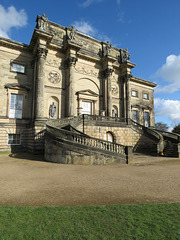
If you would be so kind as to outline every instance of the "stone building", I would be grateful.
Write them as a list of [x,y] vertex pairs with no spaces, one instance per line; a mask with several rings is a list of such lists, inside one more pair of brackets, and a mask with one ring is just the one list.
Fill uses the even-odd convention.
[[[0,150],[22,148],[26,148],[32,151],[43,148],[42,141],[46,127],[46,122],[56,122],[56,118],[60,123],[61,119],[73,119],[84,116],[96,116],[96,124],[88,123],[83,120],[83,125],[76,126],[76,130],[82,131],[90,137],[106,140],[127,146],[135,146],[140,138],[141,133],[133,129],[131,120],[147,127],[154,127],[154,102],[153,89],[157,84],[132,76],[131,69],[135,67],[134,63],[130,62],[130,55],[127,49],[118,49],[114,47],[108,42],[102,42],[95,39],[74,29],[74,27],[64,27],[50,21],[44,16],[37,16],[36,20],[37,24],[35,28],[29,45],[0,37],[0,94],[1,98],[0,105]],[[97,123],[97,116],[103,120],[103,124]],[[93,121],[93,117],[89,120]],[[135,128],[136,124],[132,124]]]

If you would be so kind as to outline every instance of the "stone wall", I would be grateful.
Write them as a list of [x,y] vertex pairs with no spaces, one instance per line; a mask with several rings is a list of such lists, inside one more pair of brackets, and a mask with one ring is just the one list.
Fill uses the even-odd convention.
[[91,150],[86,146],[84,147],[83,145],[79,147],[71,142],[71,143],[66,142],[62,141],[57,141],[51,138],[47,137],[46,136],[45,143],[45,160],[51,162],[65,164],[71,164],[92,165],[103,165],[119,163],[126,163],[126,159],[125,158],[121,158],[120,156],[109,153],[109,154],[100,152]]
[[[125,146],[132,146],[134,147],[137,143],[141,136],[141,134],[134,130],[129,126],[120,127],[104,126],[96,126],[88,125],[90,126],[85,125],[84,128],[84,133],[92,137],[106,140],[106,133],[110,132],[113,136],[115,144],[116,143],[121,144]],[[83,131],[83,127],[79,125],[78,130]]]

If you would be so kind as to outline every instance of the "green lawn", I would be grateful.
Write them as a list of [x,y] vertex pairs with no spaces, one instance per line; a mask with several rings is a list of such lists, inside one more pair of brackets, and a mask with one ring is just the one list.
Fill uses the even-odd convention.
[[25,239],[29,240],[34,239],[34,240],[73,239],[81,240],[82,239],[104,239],[143,240],[180,240],[180,203],[175,203],[173,204],[150,204],[128,205],[119,205],[91,207],[92,206],[84,207],[4,207],[0,207],[0,239],[7,240],[18,240]]

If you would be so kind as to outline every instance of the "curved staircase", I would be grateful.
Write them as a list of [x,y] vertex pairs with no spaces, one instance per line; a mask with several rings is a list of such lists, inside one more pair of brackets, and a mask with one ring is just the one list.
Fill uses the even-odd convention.
[[51,161],[62,163],[70,163],[99,164],[103,164],[119,162],[126,162],[127,158],[126,147],[120,144],[110,142],[100,139],[91,137],[79,131],[75,127],[81,124],[83,124],[84,116],[79,116],[77,117],[67,118],[60,120],[49,120],[46,124],[46,135],[45,152],[45,156],[46,160]]
[[147,154],[148,155],[160,155],[170,157],[180,157],[179,155],[180,149],[180,135],[175,133],[167,132],[152,128],[143,126],[138,123],[131,120],[131,127],[137,131],[141,132],[142,136],[140,140],[139,140],[134,148],[134,152]]

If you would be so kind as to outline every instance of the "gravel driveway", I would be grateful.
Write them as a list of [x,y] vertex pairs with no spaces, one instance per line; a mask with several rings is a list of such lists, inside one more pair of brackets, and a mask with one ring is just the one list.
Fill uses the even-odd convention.
[[30,155],[24,155],[20,158],[11,157],[6,154],[0,154],[0,206],[14,205],[25,206],[57,206],[64,205],[68,206],[79,205],[102,205],[128,203],[145,203],[180,202],[180,160],[176,159],[164,159],[164,161],[149,163],[123,164],[99,166],[65,165],[33,160]]

